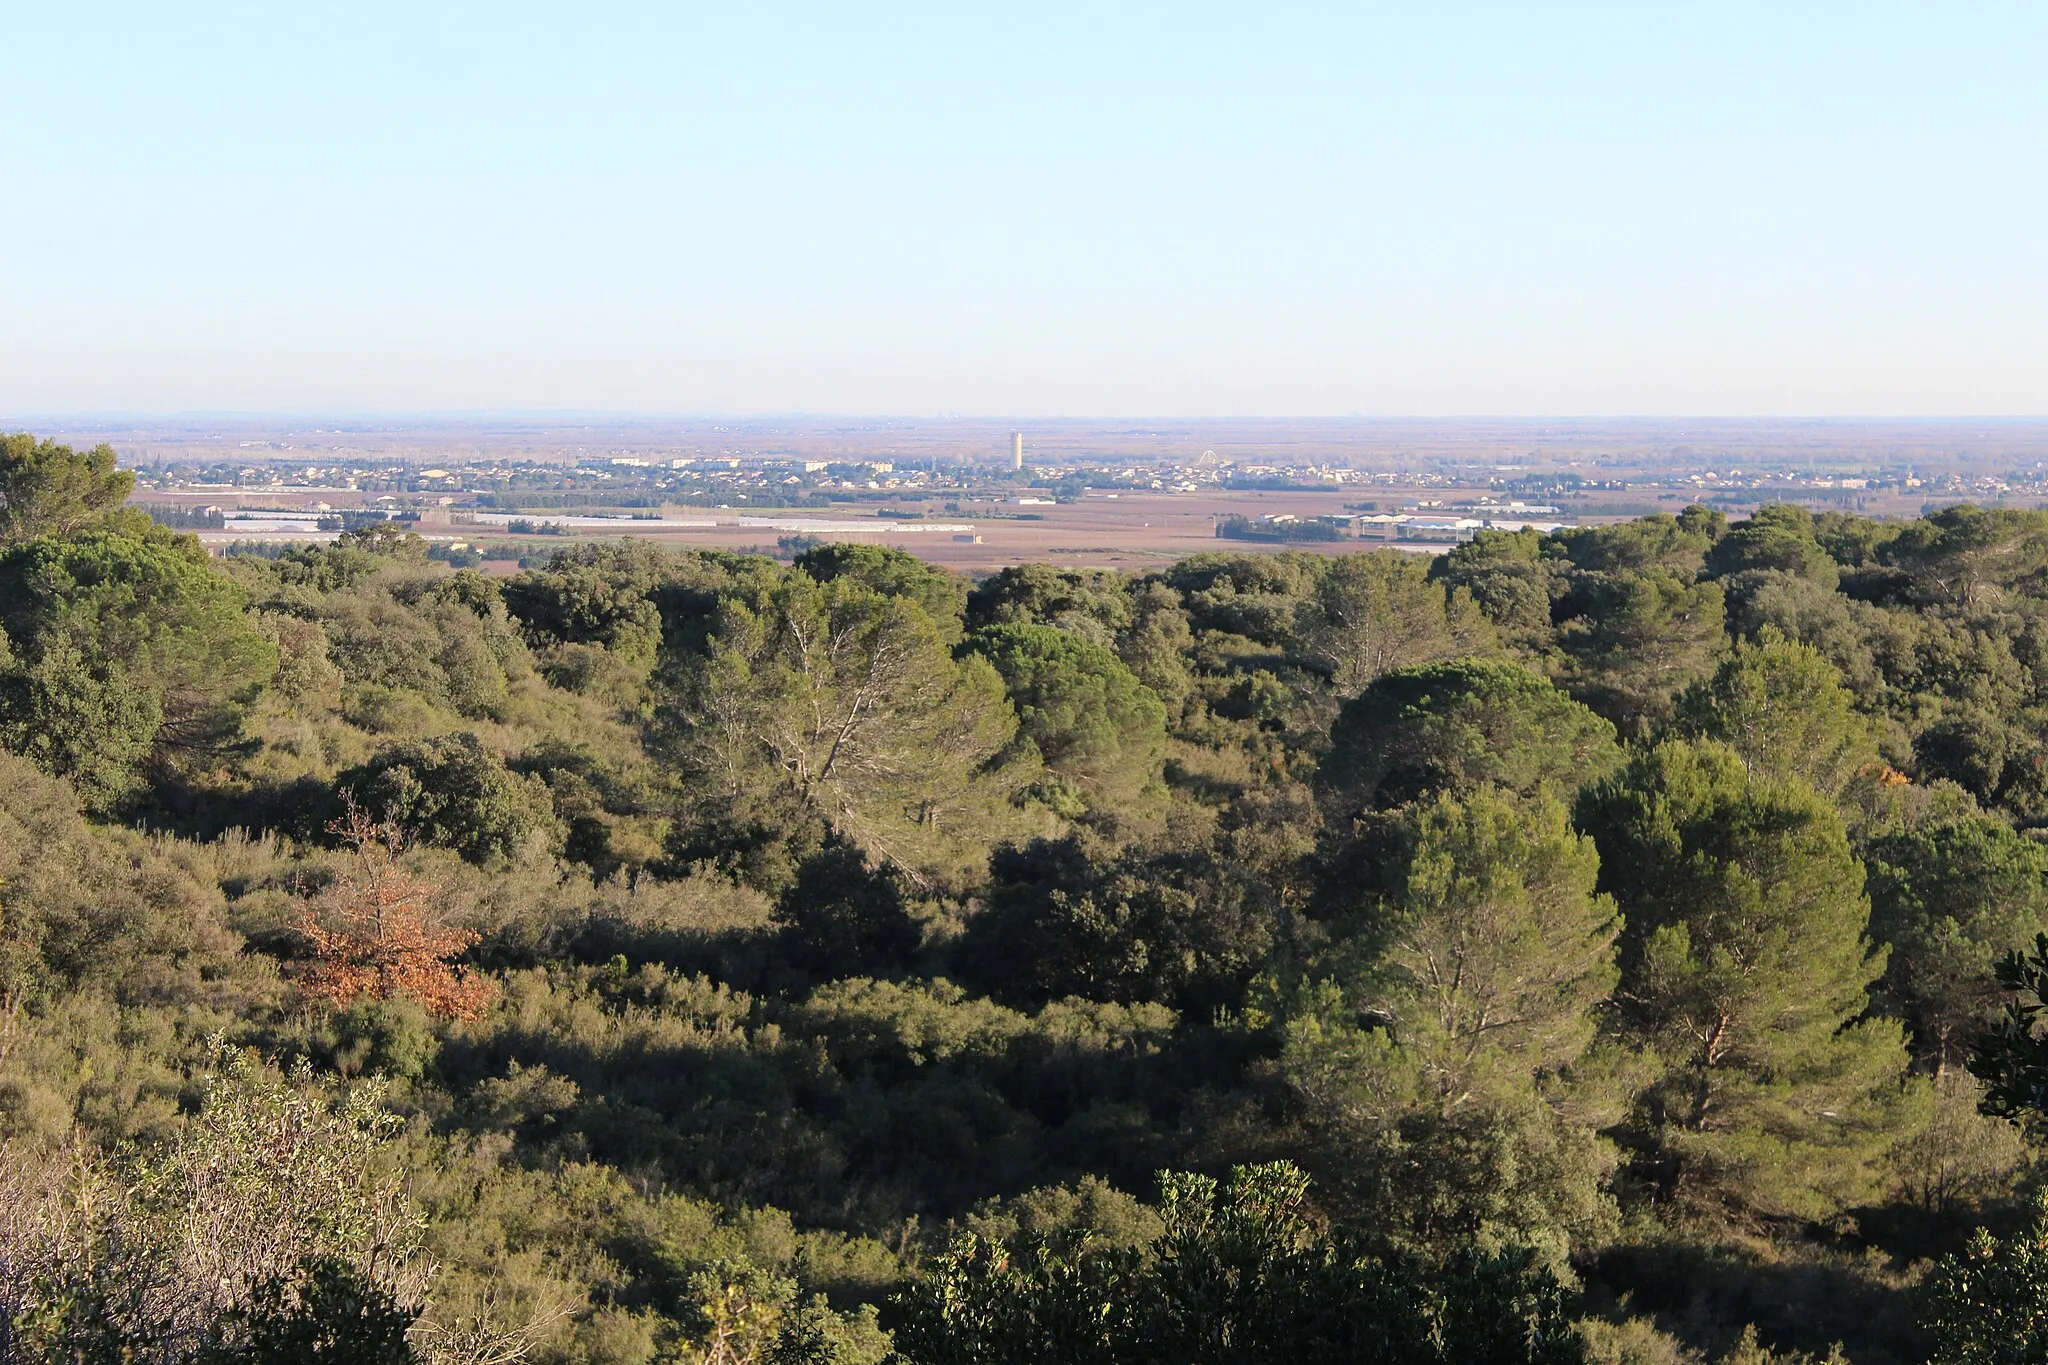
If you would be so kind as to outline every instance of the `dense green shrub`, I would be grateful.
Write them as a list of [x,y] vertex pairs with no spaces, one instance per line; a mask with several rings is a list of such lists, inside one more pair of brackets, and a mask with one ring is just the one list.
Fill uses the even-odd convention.
[[472,734],[465,733],[443,738],[402,743],[382,748],[370,762],[340,775],[336,786],[378,819],[391,822],[411,838],[457,851],[472,861],[511,858],[534,836],[553,834],[552,803],[543,782],[513,773]]

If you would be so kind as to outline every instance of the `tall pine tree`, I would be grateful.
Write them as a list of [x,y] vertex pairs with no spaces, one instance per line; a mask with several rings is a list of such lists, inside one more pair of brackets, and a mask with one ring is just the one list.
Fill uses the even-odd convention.
[[1626,917],[1618,1007],[1624,1029],[1662,1060],[1664,1076],[1644,1094],[1638,1130],[1649,1173],[1685,1204],[1719,1204],[1757,1217],[1823,1217],[1866,1193],[1875,1159],[1908,1098],[1902,1030],[1894,1020],[1862,1020],[1869,986],[1884,971],[1885,955],[1864,937],[1870,915],[1860,868],[1833,806],[1800,781],[1753,778],[1735,752],[1719,744],[1667,742],[1641,754],[1617,775],[1589,788],[1580,802],[1580,820],[1600,846],[1603,889],[1614,895]]
[[1877,764],[1877,748],[1869,720],[1859,712],[1837,669],[1820,652],[1766,627],[1761,642],[1741,645],[1711,676],[1688,689],[1678,704],[1678,724],[1688,735],[1722,741],[1734,749],[1753,773],[1770,778],[1798,778],[1826,794],[1837,797],[1858,775]]
[[1573,1241],[1598,1231],[1611,1213],[1601,1185],[1613,1165],[1613,1149],[1591,1135],[1603,1096],[1575,1070],[1595,1040],[1597,1010],[1615,985],[1614,946],[1620,926],[1612,899],[1594,891],[1599,862],[1591,841],[1573,832],[1561,805],[1546,792],[1523,798],[1485,784],[1460,797],[1444,794],[1398,815],[1404,848],[1388,878],[1389,891],[1313,962],[1288,1011],[1283,1067],[1320,1135],[1320,1161],[1332,1195],[1396,1238],[1440,1250],[1465,1243],[1540,1245],[1561,1261]]

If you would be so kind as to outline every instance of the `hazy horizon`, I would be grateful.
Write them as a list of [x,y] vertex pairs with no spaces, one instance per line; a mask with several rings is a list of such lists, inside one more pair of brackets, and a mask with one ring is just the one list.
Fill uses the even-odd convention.
[[404,407],[352,409],[344,407],[189,407],[185,409],[131,409],[82,407],[75,409],[0,411],[0,424],[31,422],[346,422],[634,422],[964,422],[968,424],[1095,424],[1099,422],[1246,422],[1250,424],[1357,424],[1361,426],[1461,426],[1465,424],[1647,424],[1660,427],[1689,422],[1719,426],[1762,424],[1877,426],[1881,424],[2048,424],[2048,411],[1926,411],[1922,413],[1871,411],[1728,411],[1719,414],[1700,411],[1469,411],[1360,413],[1215,411],[1009,411],[834,411],[710,409],[640,409],[636,407]]
[[0,426],[40,422],[178,421],[277,422],[340,421],[461,424],[506,421],[569,424],[598,421],[648,425],[677,422],[771,422],[955,423],[1000,426],[1037,423],[1049,426],[1142,422],[1420,426],[1495,425],[1581,423],[1601,425],[1837,425],[2048,424],[2048,412],[1503,412],[1267,413],[1245,412],[932,412],[882,411],[478,407],[474,408],[361,409],[309,408],[76,409],[0,411]]

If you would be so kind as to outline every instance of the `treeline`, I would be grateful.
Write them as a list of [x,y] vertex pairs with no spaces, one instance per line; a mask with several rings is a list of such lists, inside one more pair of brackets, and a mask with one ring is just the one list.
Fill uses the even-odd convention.
[[1957,507],[1905,524],[1771,507],[1736,525],[1705,509],[1553,534],[1487,532],[1444,555],[1214,553],[1141,577],[1023,565],[971,584],[892,550],[828,544],[776,559],[580,541],[508,579],[438,563],[396,524],[363,525],[333,546],[219,560],[135,510],[112,454],[6,437],[0,474],[0,1358],[307,1359],[340,1329],[394,1361],[1383,1360],[1690,1362],[1991,1360],[2045,1302],[2031,1217],[2044,1052],[2032,1016],[2048,961],[2016,959],[2048,920],[2048,515]]
[[1269,542],[1334,542],[1345,538],[1335,525],[1323,520],[1281,519],[1255,519],[1238,514],[1227,514],[1217,520],[1215,531],[1217,538]]

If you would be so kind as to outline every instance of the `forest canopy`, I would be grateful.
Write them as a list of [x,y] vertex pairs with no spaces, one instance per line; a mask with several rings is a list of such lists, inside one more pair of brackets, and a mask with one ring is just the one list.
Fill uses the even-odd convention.
[[814,545],[793,561],[582,540],[509,577],[450,567],[393,524],[275,555],[221,557],[132,511],[114,453],[7,436],[0,458],[0,1360],[365,1359],[446,1363],[1124,1361],[1903,1362],[1988,1360],[2048,1316],[2039,1192],[2048,1062],[2048,513],[1956,506],[1904,523],[1768,506],[1739,521],[1702,509],[1544,534],[1485,531],[1437,556],[1243,547],[1138,575],[1021,565],[973,582],[878,546]]

